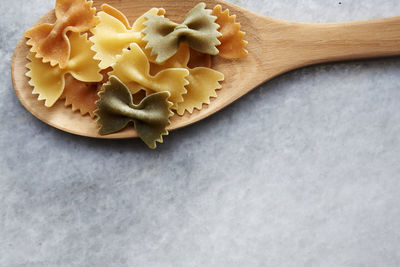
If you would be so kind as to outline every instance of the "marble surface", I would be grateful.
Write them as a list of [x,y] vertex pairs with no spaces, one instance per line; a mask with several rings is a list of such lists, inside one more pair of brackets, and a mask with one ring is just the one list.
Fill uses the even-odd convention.
[[[193,126],[173,132],[156,151],[149,150],[138,140],[109,141],[89,139],[64,133],[40,122],[22,107],[14,93],[10,77],[10,63],[13,49],[26,28],[54,6],[54,0],[0,0],[0,7],[0,126],[0,267],[45,266],[179,267],[202,266],[212,267],[317,266],[373,266],[396,267],[400,265],[400,58],[393,58],[321,65],[293,71],[266,83],[221,112]],[[327,22],[375,18],[400,15],[399,0],[248,0],[235,0],[236,4],[268,16],[304,22]]]

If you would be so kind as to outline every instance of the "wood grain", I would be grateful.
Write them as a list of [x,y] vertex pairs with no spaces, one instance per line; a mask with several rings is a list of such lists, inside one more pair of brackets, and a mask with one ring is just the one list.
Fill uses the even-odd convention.
[[[225,74],[225,79],[222,89],[218,91],[218,97],[212,100],[210,105],[204,105],[201,111],[196,110],[191,114],[186,113],[182,116],[175,115],[171,120],[170,130],[176,129],[192,124],[213,114],[241,97],[260,84],[288,71],[308,65],[326,62],[381,57],[396,56],[400,55],[400,17],[386,18],[366,21],[319,24],[311,24],[292,22],[274,19],[262,16],[221,0],[205,0],[206,5],[210,8],[217,4],[221,4],[224,8],[229,8],[232,14],[236,14],[242,28],[247,34],[249,56],[245,59],[233,60],[228,60],[217,57],[213,60],[213,68]],[[132,126],[121,132],[105,136],[98,135],[97,126],[89,116],[82,116],[77,112],[73,113],[69,108],[65,108],[62,101],[57,102],[52,108],[46,108],[41,101],[37,101],[37,95],[32,95],[32,89],[25,74],[27,70],[25,66],[28,62],[26,58],[29,48],[25,45],[26,39],[22,37],[14,52],[12,63],[12,78],[16,94],[26,109],[39,119],[46,123],[64,131],[79,135],[97,138],[126,138],[138,136]],[[127,16],[131,23],[138,17],[152,7],[162,7],[166,9],[168,18],[181,22],[185,13],[199,1],[158,0],[154,1],[124,0],[95,0],[94,5],[98,8],[105,2],[124,12]],[[54,12],[50,12],[36,23],[55,22]]]

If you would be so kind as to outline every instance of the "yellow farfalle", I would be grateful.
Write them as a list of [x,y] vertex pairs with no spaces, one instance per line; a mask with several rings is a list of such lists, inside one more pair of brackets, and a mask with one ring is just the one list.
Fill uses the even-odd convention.
[[102,76],[100,73],[100,69],[98,66],[98,61],[93,59],[94,53],[90,48],[91,44],[89,40],[87,40],[87,34],[82,35],[72,32],[69,37],[71,48],[70,58],[66,66],[63,70],[58,66],[53,67],[48,63],[43,63],[41,59],[37,58],[34,53],[30,52],[27,58],[31,61],[26,67],[30,70],[26,74],[30,79],[29,84],[34,87],[32,94],[39,94],[38,100],[45,100],[45,106],[50,107],[59,99],[63,92],[65,85],[65,75],[68,73],[72,75],[77,80],[85,82],[98,82],[102,80]]
[[155,92],[168,91],[171,95],[169,100],[175,104],[183,101],[182,95],[187,92],[185,88],[188,82],[185,78],[189,75],[189,71],[184,68],[165,68],[154,76],[150,74],[150,63],[146,56],[139,46],[135,43],[130,44],[129,49],[124,49],[121,55],[117,56],[117,60],[115,64],[112,65],[113,70],[109,74],[117,77],[130,89],[131,93],[135,93],[142,89],[150,90]]
[[218,40],[222,43],[216,48],[220,51],[218,55],[224,58],[230,59],[234,59],[247,57],[248,52],[245,48],[248,42],[243,39],[245,35],[244,31],[240,31],[241,25],[236,22],[236,16],[234,15],[230,16],[228,8],[222,12],[222,6],[218,5],[214,7],[212,14],[217,17],[216,23],[220,25],[219,31],[222,35]]
[[54,24],[41,24],[30,29],[25,32],[25,37],[30,38],[27,42],[28,45],[32,46],[31,51],[38,58],[42,58],[43,62],[50,62],[51,66],[59,64],[61,68],[65,68],[70,57],[71,48],[69,39],[67,33],[71,31],[77,33],[84,32],[95,26],[98,22],[98,18],[95,17],[96,9],[92,7],[92,1],[80,0],[56,0],[55,13],[57,19]]
[[104,69],[111,66],[116,61],[116,57],[122,53],[122,50],[128,48],[131,43],[138,43],[141,47],[145,47],[145,43],[141,44],[142,36],[143,22],[145,22],[144,16],[149,14],[158,15],[163,15],[166,11],[163,9],[153,8],[137,19],[131,28],[125,15],[116,9],[108,5],[104,4],[102,8],[103,11],[98,13],[100,23],[94,28],[91,31],[93,35],[90,39],[94,44],[91,49],[96,52],[95,59],[100,60],[100,68]]
[[201,110],[203,104],[210,104],[210,97],[217,97],[216,90],[222,87],[219,82],[224,81],[224,75],[221,73],[212,69],[203,67],[199,67],[194,69],[190,69],[190,74],[186,79],[190,82],[188,86],[186,86],[188,93],[184,96],[184,100],[182,103],[178,103],[176,110],[179,115],[183,115],[186,110],[191,114],[195,108]]
[[102,11],[108,14],[122,22],[125,27],[129,30],[131,29],[128,18],[120,11],[112,6],[107,4],[103,4],[101,7]]
[[224,80],[224,74],[206,67],[197,67],[193,69],[188,68],[188,64],[190,56],[190,51],[188,45],[181,43],[179,50],[174,56],[161,65],[152,64],[152,73],[157,73],[169,68],[184,68],[188,70],[190,74],[186,78],[189,83],[186,87],[188,93],[183,95],[183,101],[174,106],[174,108],[179,115],[183,115],[186,110],[191,114],[195,108],[199,110],[202,109],[202,104],[210,104],[210,97],[217,97],[216,90],[222,88],[219,82]]

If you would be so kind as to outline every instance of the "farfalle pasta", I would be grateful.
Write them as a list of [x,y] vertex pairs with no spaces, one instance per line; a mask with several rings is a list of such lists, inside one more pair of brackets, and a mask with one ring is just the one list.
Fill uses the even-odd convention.
[[63,92],[65,85],[65,75],[68,73],[72,75],[77,80],[85,82],[100,82],[103,77],[100,73],[100,69],[98,66],[98,61],[93,60],[94,52],[90,50],[91,43],[87,39],[87,34],[71,33],[70,36],[71,49],[70,58],[66,67],[62,69],[58,66],[52,66],[48,63],[43,63],[42,60],[36,57],[33,52],[30,52],[27,58],[32,61],[26,65],[29,70],[26,74],[30,79],[29,84],[34,88],[32,94],[39,94],[38,100],[45,100],[45,106],[50,107],[59,99]]
[[65,100],[65,107],[71,107],[72,112],[79,111],[82,116],[89,114],[91,118],[95,118],[94,112],[97,108],[94,102],[99,99],[98,95],[99,89],[99,83],[93,82],[90,83],[86,82],[82,82],[76,79],[71,75],[67,74],[65,78],[65,86],[62,94],[60,98]]
[[248,42],[244,40],[245,33],[239,29],[241,29],[240,24],[236,22],[236,15],[229,15],[229,10],[222,11],[221,5],[216,5],[213,10],[211,14],[217,17],[216,22],[220,26],[219,30],[222,35],[219,39],[221,44],[217,47],[219,51],[218,55],[224,58],[231,59],[235,59],[240,58],[247,57],[248,52],[245,48]]
[[101,7],[102,11],[115,18],[121,22],[126,28],[127,30],[131,30],[132,29],[129,23],[129,21],[127,17],[120,11],[112,6],[107,4],[103,4]]
[[[130,27],[126,16],[116,9],[108,5],[102,5],[102,10],[104,11],[98,13],[100,23],[95,27],[91,31],[93,35],[90,39],[93,43],[92,50],[96,52],[95,59],[100,60],[100,67],[103,69],[109,67],[116,62],[116,57],[122,53],[122,50],[128,48],[131,43],[135,43],[140,44],[142,41],[142,35],[141,31],[143,27],[142,24],[145,21],[144,16],[150,14],[159,16],[166,12],[162,9],[154,8],[145,13],[145,14],[136,20],[132,27]],[[146,44],[142,44],[143,48]]]
[[96,119],[99,126],[99,135],[105,135],[115,133],[124,129],[132,122],[139,136],[150,148],[155,148],[157,142],[163,142],[163,136],[168,134],[169,119],[173,114],[182,115],[186,112],[191,114],[196,109],[201,110],[204,104],[210,104],[211,98],[216,97],[224,77],[223,73],[213,70],[211,56],[218,55],[227,59],[241,58],[247,56],[245,33],[240,30],[240,24],[236,22],[236,17],[218,5],[212,10],[206,8],[205,3],[200,3],[190,10],[181,24],[173,22],[164,16],[166,11],[162,8],[153,8],[135,20],[131,27],[126,16],[119,10],[107,4],[101,6],[102,11],[96,13],[90,0],[56,0],[55,14],[57,21],[53,24],[43,24],[26,31],[27,43],[31,48],[27,58],[30,62],[26,66],[28,70],[29,84],[33,86],[32,94],[38,94],[38,100],[44,100],[45,106],[50,108],[60,99],[65,99],[65,106]]
[[143,40],[147,43],[146,48],[151,50],[151,56],[157,56],[156,63],[161,63],[172,57],[177,51],[179,47],[179,43],[183,41],[196,51],[212,55],[217,55],[219,51],[216,47],[221,44],[218,38],[222,35],[218,31],[219,25],[215,23],[216,17],[211,15],[211,10],[204,8],[207,6],[203,3],[198,3],[193,9],[189,11],[183,23],[181,24],[176,23],[166,18],[150,14],[144,17],[148,20],[144,23],[145,27],[143,30],[144,35]]
[[170,100],[175,104],[183,101],[182,95],[188,91],[184,88],[189,82],[185,79],[189,74],[188,70],[184,68],[168,68],[161,71],[154,76],[150,74],[150,62],[142,50],[136,43],[132,43],[128,49],[124,49],[122,55],[117,56],[117,62],[112,65],[113,70],[108,74],[118,77],[130,89],[131,93],[135,93],[141,89],[151,90],[153,92],[167,91],[171,93]]
[[42,58],[43,62],[50,62],[51,66],[59,64],[60,68],[64,68],[67,66],[71,51],[71,47],[69,38],[67,34],[69,32],[81,33],[87,31],[98,23],[98,19],[95,15],[96,10],[92,6],[92,2],[84,0],[56,0],[55,12],[57,20],[54,24],[42,24],[25,31],[25,37],[30,38],[27,42],[28,45],[32,46],[31,51],[37,58]]
[[94,112],[98,117],[97,123],[100,125],[99,133],[103,135],[114,133],[123,129],[131,122],[133,122],[139,137],[152,149],[156,148],[156,142],[163,142],[162,136],[168,134],[166,127],[170,124],[169,117],[173,115],[170,109],[172,103],[168,101],[170,93],[165,91],[153,94],[146,97],[137,105],[133,105],[132,95],[127,87],[115,76],[110,76],[109,82],[104,85],[104,89],[99,94],[100,99],[96,103],[98,109]]
[[99,100],[98,99],[98,94],[103,84],[108,81],[108,73],[111,69],[107,69],[101,70],[100,74],[104,76],[101,82],[83,82],[76,79],[68,73],[65,77],[65,85],[62,96],[59,98],[65,100],[65,106],[71,108],[73,112],[79,111],[82,116],[89,114],[92,119],[96,118],[95,117],[94,112],[96,109],[95,101]]
[[183,115],[186,110],[191,114],[195,108],[201,111],[203,104],[210,104],[210,99],[217,96],[216,90],[222,88],[221,83],[224,79],[224,75],[221,73],[212,69],[203,67],[199,67],[194,69],[190,69],[190,74],[187,79],[190,85],[186,86],[188,93],[184,95],[184,101],[177,104],[176,110],[178,115]]
[[184,68],[188,70],[190,74],[185,78],[190,82],[186,85],[187,93],[183,95],[183,101],[176,104],[174,108],[179,115],[183,115],[186,110],[191,114],[195,108],[200,110],[203,104],[210,104],[210,97],[216,97],[216,90],[221,88],[220,81],[224,80],[224,75],[221,73],[210,68],[203,67],[199,67],[192,69],[188,68],[188,64],[190,56],[190,52],[189,48],[185,43],[181,43],[180,47],[175,55],[164,63],[163,65],[152,64],[152,69],[153,73],[157,73],[169,68]]

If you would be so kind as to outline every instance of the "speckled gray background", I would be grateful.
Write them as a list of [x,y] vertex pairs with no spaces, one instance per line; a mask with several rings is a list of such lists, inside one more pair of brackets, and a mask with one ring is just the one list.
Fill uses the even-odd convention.
[[[40,266],[149,267],[204,267],[347,266],[400,267],[400,58],[394,58],[323,65],[305,68],[279,77],[262,86],[221,112],[193,126],[173,132],[156,151],[150,151],[138,140],[110,141],[87,139],[62,132],[44,124],[28,113],[20,104],[14,93],[10,77],[10,62],[13,49],[24,30],[54,6],[54,0],[0,0],[0,7],[0,154],[0,267]],[[327,22],[373,18],[400,15],[399,0],[335,0],[236,0],[237,4],[262,14],[278,18],[309,22]]]

